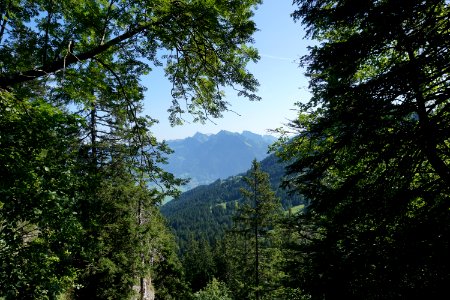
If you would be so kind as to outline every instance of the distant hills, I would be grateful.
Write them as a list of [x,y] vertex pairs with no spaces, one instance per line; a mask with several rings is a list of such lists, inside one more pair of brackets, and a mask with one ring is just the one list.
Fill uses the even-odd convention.
[[[223,180],[218,180],[208,185],[202,185],[181,194],[179,198],[169,202],[161,207],[161,211],[172,228],[178,240],[178,244],[182,250],[190,237],[197,238],[203,237],[212,242],[223,234],[224,230],[230,227],[236,206],[242,199],[240,191],[240,187],[246,187],[242,178],[247,174],[242,173]],[[269,174],[271,184],[272,188],[282,200],[282,204],[285,209],[303,204],[303,199],[298,196],[289,196],[286,191],[280,188],[280,185],[284,172],[285,165],[279,162],[275,155],[271,155],[261,161],[261,169]],[[250,161],[245,166],[247,170],[252,166]]]
[[211,135],[196,133],[194,136],[183,139],[166,141],[174,153],[169,156],[169,164],[163,168],[179,177],[192,179],[185,189],[186,190],[202,184],[207,184],[219,179],[224,179],[232,175],[244,172],[249,166],[253,159],[261,160],[267,156],[268,146],[274,142],[276,138],[269,135],[260,135],[247,131],[242,132],[241,134],[224,131],[220,131],[219,133]]

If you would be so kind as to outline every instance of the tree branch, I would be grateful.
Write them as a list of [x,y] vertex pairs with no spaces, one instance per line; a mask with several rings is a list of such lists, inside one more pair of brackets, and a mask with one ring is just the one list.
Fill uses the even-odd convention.
[[132,37],[149,27],[149,23],[144,25],[140,25],[133,29],[129,30],[124,33],[101,45],[99,45],[88,51],[75,55],[71,53],[64,57],[42,66],[31,70],[0,76],[0,88],[6,89],[11,86],[29,81],[54,73],[59,70],[63,69],[75,63],[89,59]]
[[2,23],[0,29],[0,44],[1,44],[3,37],[6,26],[8,19],[8,14],[6,11],[5,15],[1,15],[2,17]]
[[417,103],[417,111],[419,118],[419,126],[422,149],[431,165],[444,182],[450,182],[450,168],[443,159],[439,157],[437,149],[438,147],[438,142],[435,135],[435,128],[432,127],[427,110],[425,98],[421,90],[422,83],[421,80],[423,76],[421,71],[417,64],[416,57],[412,50],[408,49],[408,55],[415,72],[413,87],[413,91],[415,95]]

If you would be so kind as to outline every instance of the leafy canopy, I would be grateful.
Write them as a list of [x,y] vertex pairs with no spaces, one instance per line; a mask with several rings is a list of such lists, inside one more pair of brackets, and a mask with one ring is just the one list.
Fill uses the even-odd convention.
[[[218,118],[228,105],[221,87],[230,86],[237,90],[239,94],[253,100],[259,99],[255,94],[257,81],[246,69],[247,62],[258,60],[257,50],[249,46],[256,28],[252,19],[253,9],[261,0],[231,1],[150,0],[142,1],[70,1],[47,1],[13,0],[1,3],[0,10],[2,20],[0,24],[0,60],[2,64],[0,75],[0,88],[15,89],[34,94],[29,85],[41,85],[41,90],[50,92],[61,87],[65,90],[76,88],[72,84],[76,82],[87,83],[93,67],[109,78],[109,87],[117,92],[127,90],[130,83],[143,90],[137,82],[141,76],[151,71],[152,66],[165,65],[166,75],[173,85],[172,92],[173,100],[170,110],[172,124],[181,123],[181,114],[185,111],[193,114],[202,122],[210,116]],[[84,97],[92,92],[83,85]],[[69,99],[77,103],[77,97]]]

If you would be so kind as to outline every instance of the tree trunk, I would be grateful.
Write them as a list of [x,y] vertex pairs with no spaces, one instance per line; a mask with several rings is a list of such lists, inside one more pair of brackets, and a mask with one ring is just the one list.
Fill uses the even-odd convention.
[[410,61],[413,66],[413,69],[415,73],[413,85],[414,92],[417,103],[417,111],[419,119],[419,134],[421,141],[420,145],[427,159],[440,178],[446,183],[450,183],[450,169],[437,153],[438,142],[435,135],[436,128],[433,128],[427,111],[425,98],[422,90],[423,74],[422,70],[418,66],[416,57],[413,50],[408,50],[408,56]]
[[259,204],[257,198],[258,197],[257,193],[258,184],[258,180],[256,172],[255,171],[254,178],[254,194],[255,216],[255,224],[254,228],[255,240],[255,286],[256,284],[255,299],[259,300],[259,240],[258,236],[259,228]]

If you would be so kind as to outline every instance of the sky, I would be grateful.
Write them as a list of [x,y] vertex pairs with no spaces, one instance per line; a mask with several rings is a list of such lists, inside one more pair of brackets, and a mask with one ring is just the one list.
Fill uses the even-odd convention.
[[255,64],[248,65],[248,70],[256,77],[260,84],[257,95],[261,97],[261,101],[252,102],[231,92],[226,94],[226,99],[231,105],[230,109],[235,112],[226,112],[223,117],[204,124],[188,122],[180,126],[171,127],[168,120],[169,114],[166,110],[170,107],[171,99],[170,92],[171,84],[164,76],[164,70],[155,68],[142,82],[148,89],[145,95],[144,113],[159,120],[159,123],[153,126],[151,131],[159,140],[167,140],[180,139],[192,136],[197,132],[208,134],[214,134],[222,130],[240,133],[245,130],[260,134],[270,134],[268,130],[281,127],[290,120],[295,118],[294,103],[299,101],[306,102],[310,97],[308,90],[308,81],[304,74],[305,70],[299,68],[299,58],[307,53],[307,46],[312,43],[304,38],[304,30],[299,22],[295,23],[290,15],[296,9],[292,4],[292,0],[264,0],[262,5],[258,6],[253,18],[259,31],[254,34],[255,43],[253,46],[258,49],[261,59]]

